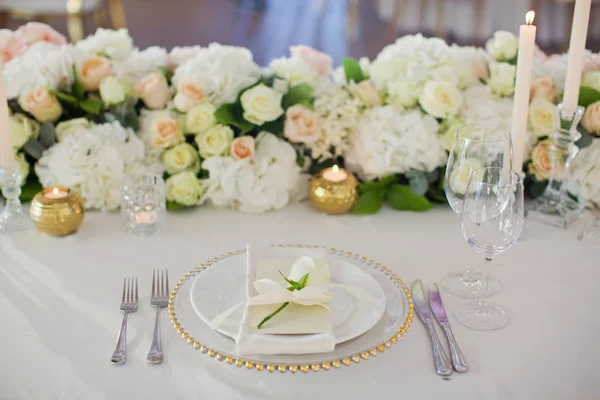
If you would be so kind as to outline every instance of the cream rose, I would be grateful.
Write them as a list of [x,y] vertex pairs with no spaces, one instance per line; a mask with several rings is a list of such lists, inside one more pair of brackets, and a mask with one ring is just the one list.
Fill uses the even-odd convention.
[[475,55],[472,60],[472,69],[478,79],[485,81],[489,80],[489,74],[488,65],[485,58],[480,55]]
[[186,115],[185,128],[185,132],[194,133],[202,133],[218,124],[215,115],[217,108],[213,105],[209,103],[203,103],[190,109]]
[[452,147],[455,137],[459,128],[465,125],[465,123],[462,119],[454,118],[456,119],[446,120],[440,125],[440,140],[445,150],[450,151]]
[[254,155],[255,151],[255,142],[253,136],[245,136],[234,139],[230,146],[230,153],[231,157],[235,160],[252,159]]
[[201,82],[186,78],[179,80],[177,88],[177,93],[173,101],[176,108],[180,111],[185,112],[189,111],[193,107],[207,101],[208,99],[204,86]]
[[242,95],[240,100],[244,111],[243,115],[245,119],[257,125],[261,125],[268,121],[273,121],[275,120],[284,113],[281,103],[283,95],[275,90],[268,87],[263,84],[260,84],[245,91]]
[[56,97],[50,93],[48,89],[44,87],[40,87],[25,93],[19,98],[19,104],[21,108],[34,116],[37,121],[41,122],[54,121],[58,119],[62,113],[62,108]]
[[418,88],[416,84],[408,80],[400,79],[396,79],[389,81],[387,91],[387,103],[406,108],[411,108],[417,104],[419,96]]
[[310,66],[316,71],[318,75],[325,76],[329,75],[331,72],[333,60],[329,55],[318,51],[308,46],[302,45],[289,47],[292,58],[297,59]]
[[85,90],[90,91],[97,91],[102,80],[111,74],[110,60],[108,58],[96,55],[93,55],[85,60],[82,64],[79,70],[79,74],[80,80]]
[[552,102],[556,99],[556,90],[554,82],[551,76],[545,76],[537,79],[533,82],[531,89],[531,99],[542,98]]
[[164,108],[170,99],[171,94],[168,83],[164,75],[159,72],[153,72],[141,78],[136,87],[136,94],[144,103],[149,109],[153,109],[155,110]]
[[454,169],[450,177],[449,185],[452,191],[457,194],[462,195],[466,192],[466,190],[472,171],[476,169],[482,168],[485,166],[483,162],[477,158],[467,157]]
[[66,138],[66,137],[75,135],[79,129],[87,130],[93,127],[95,124],[91,121],[85,118],[77,118],[65,121],[64,121],[56,125],[55,130],[58,142],[60,142]]
[[596,101],[598,102],[593,103],[587,107],[583,116],[581,122],[583,126],[589,133],[593,135],[600,136],[600,101]]
[[216,125],[205,132],[197,135],[195,139],[198,146],[200,154],[204,159],[217,156],[224,156],[228,155],[230,146],[234,136],[234,132],[229,126],[223,125]]
[[490,78],[487,83],[492,92],[500,96],[510,96],[514,93],[514,89],[516,72],[516,66],[506,63],[495,63],[490,65]]
[[352,81],[348,86],[348,88],[352,94],[360,99],[366,106],[371,107],[376,106],[381,104],[379,94],[377,90],[371,81],[367,80],[364,80],[357,84]]
[[[552,139],[546,139],[539,142],[534,148],[531,155],[531,161],[529,165],[529,172],[535,176],[538,181],[540,181],[548,179],[552,171],[553,163],[553,158],[551,154],[550,149],[553,144]],[[559,161],[556,170],[557,175],[560,176],[564,168],[564,164],[560,163],[561,158],[559,152],[554,152],[554,158]]]
[[127,96],[128,89],[124,83],[118,78],[114,76],[108,76],[101,81],[99,88],[100,95],[104,104],[107,106],[116,105],[124,102]]
[[193,146],[187,143],[182,143],[162,152],[161,159],[165,170],[168,174],[172,175],[188,170],[196,174],[200,171],[200,162],[198,153]]
[[25,154],[21,153],[17,153],[19,154],[16,154],[15,159],[19,166],[19,185],[22,186],[26,183],[27,178],[30,172],[30,166],[25,157]]
[[9,120],[12,142],[13,148],[17,150],[21,149],[28,140],[32,138],[38,138],[40,127],[39,123],[32,119],[28,118],[22,114],[15,114],[10,116]]
[[425,83],[423,90],[419,98],[419,103],[426,113],[436,118],[452,118],[457,114],[463,100],[460,92],[455,86],[445,82],[433,81],[430,80]]
[[173,146],[183,142],[185,139],[181,130],[179,121],[166,113],[164,114],[160,114],[154,117],[150,123],[151,137],[151,146],[154,148],[165,148]]
[[538,97],[538,98],[533,99],[529,106],[528,119],[529,124],[534,133],[537,137],[548,136],[558,128],[558,120],[556,112],[556,106],[551,102],[543,98]]
[[173,202],[186,206],[192,206],[197,205],[204,191],[204,188],[202,184],[193,172],[189,171],[184,171],[170,177],[166,181],[166,196],[167,200]]
[[512,60],[517,55],[518,49],[518,40],[513,33],[506,31],[495,31],[493,38],[489,39],[485,46],[488,53],[498,61],[505,61]]
[[318,123],[317,118],[313,112],[304,106],[300,105],[294,105],[286,110],[286,119],[284,125],[284,135],[293,143],[315,143],[321,136],[321,130]]
[[598,91],[600,91],[600,70],[592,70],[594,71],[589,71],[584,74],[582,78],[581,85],[582,86],[584,86],[592,88]]

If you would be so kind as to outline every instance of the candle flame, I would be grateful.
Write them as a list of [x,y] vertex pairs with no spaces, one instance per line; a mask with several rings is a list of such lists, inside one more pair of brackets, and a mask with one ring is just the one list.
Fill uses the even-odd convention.
[[336,165],[335,164],[332,168],[332,170],[335,174],[336,173],[339,171],[339,167]]
[[53,190],[53,194],[57,195],[59,194],[59,190],[58,188],[54,188]]
[[535,13],[534,11],[530,11],[526,13],[526,17],[525,17],[527,25],[532,25],[535,17]]

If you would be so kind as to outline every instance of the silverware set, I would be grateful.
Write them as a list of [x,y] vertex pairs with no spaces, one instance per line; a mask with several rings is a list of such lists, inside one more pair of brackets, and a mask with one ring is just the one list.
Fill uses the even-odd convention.
[[[153,270],[153,276],[150,305],[156,309],[156,314],[153,338],[146,360],[151,364],[159,364],[163,362],[163,355],[161,339],[160,320],[160,310],[168,306],[169,291],[168,270],[159,271]],[[123,290],[120,309],[123,313],[123,318],[115,349],[111,358],[111,363],[117,365],[125,364],[126,360],[126,335],[128,315],[137,311],[139,302],[138,287],[138,281],[136,276],[131,278],[125,278],[123,286]]]
[[[468,365],[463,354],[458,345],[452,331],[443,305],[437,284],[431,284],[429,292],[429,305],[427,304],[421,280],[417,280],[413,283],[411,291],[417,314],[427,328],[432,344],[434,362],[437,373],[442,376],[448,376],[452,374],[453,369],[459,372],[468,372]],[[450,350],[450,359],[442,346],[439,338],[431,315],[429,306],[435,315],[436,319],[444,331],[448,341]]]

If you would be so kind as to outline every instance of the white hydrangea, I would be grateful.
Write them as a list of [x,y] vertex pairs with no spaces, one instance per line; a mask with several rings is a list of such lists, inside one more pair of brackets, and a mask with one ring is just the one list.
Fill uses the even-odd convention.
[[166,68],[168,64],[168,57],[166,49],[157,46],[153,46],[141,51],[137,50],[133,51],[129,57],[121,61],[117,61],[113,63],[112,68],[114,74],[122,80],[130,85],[135,85],[141,78],[150,73],[154,72],[160,68]]
[[94,35],[92,35],[76,43],[76,47],[90,54],[104,54],[114,61],[121,61],[127,59],[132,53],[134,49],[132,38],[129,35],[128,30],[124,28],[117,30],[98,28]]
[[142,143],[131,129],[125,129],[118,122],[96,125],[88,129],[79,129],[76,135],[70,135],[63,140],[46,151],[35,166],[35,171],[43,186],[62,185],[69,187],[81,194],[88,209],[114,210],[119,207],[122,181],[126,174],[137,171],[140,163],[144,158],[144,149]]
[[202,51],[203,47],[198,45],[194,46],[177,46],[173,48],[170,52],[168,56],[168,62],[169,66],[176,67],[186,62],[192,58],[196,56]]
[[417,110],[406,112],[393,106],[383,106],[374,108],[366,112],[360,120],[345,158],[347,167],[352,171],[358,174],[360,178],[367,181],[393,174],[405,173],[412,169],[430,172],[446,163],[447,156],[438,136],[439,125],[435,119]]
[[572,162],[570,169],[571,178],[568,182],[568,190],[575,195],[579,195],[587,202],[589,206],[600,207],[600,139],[594,139],[591,145],[581,150]]
[[173,82],[176,88],[180,80],[188,78],[201,82],[208,94],[210,102],[217,107],[225,103],[234,102],[241,90],[255,83],[261,77],[261,69],[253,60],[251,52],[246,48],[231,46],[225,46],[213,43],[198,52],[196,56],[190,59],[176,69],[173,79]]
[[204,161],[202,167],[209,172],[209,178],[203,182],[207,188],[202,201],[208,201],[216,206],[234,208],[247,213],[260,213],[275,209],[281,209],[291,202],[302,200],[307,194],[307,177],[302,174],[300,168],[296,163],[296,153],[293,147],[287,142],[269,133],[263,132],[256,138],[256,151],[252,160],[244,160],[236,161],[231,157],[213,157]]
[[460,111],[459,116],[466,124],[483,124],[499,126],[507,129],[511,129],[513,105],[513,99],[510,97],[499,97],[492,94],[491,89],[487,86],[482,85],[472,87],[466,90],[463,94],[463,104]]

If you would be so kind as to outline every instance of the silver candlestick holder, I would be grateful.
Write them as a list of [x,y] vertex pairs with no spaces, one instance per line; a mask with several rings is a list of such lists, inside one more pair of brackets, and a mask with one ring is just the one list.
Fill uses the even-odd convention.
[[528,215],[532,215],[541,221],[558,227],[565,228],[578,217],[585,208],[585,204],[581,199],[570,194],[567,190],[570,173],[569,167],[579,150],[575,143],[582,136],[577,129],[585,108],[578,106],[575,111],[565,109],[562,103],[557,106],[558,129],[551,135],[552,145],[548,148],[551,164],[551,169],[549,174],[548,183],[542,195],[535,199],[528,211]]
[[13,172],[6,169],[0,169],[0,182],[2,189],[2,193],[6,201],[5,206],[0,216],[0,232],[4,233],[21,231],[27,229],[29,222],[28,214],[24,211],[20,201],[21,185],[20,185],[22,178],[19,172],[19,165],[15,163]]

